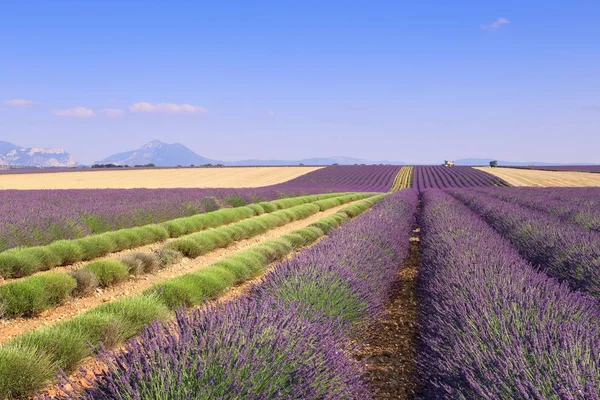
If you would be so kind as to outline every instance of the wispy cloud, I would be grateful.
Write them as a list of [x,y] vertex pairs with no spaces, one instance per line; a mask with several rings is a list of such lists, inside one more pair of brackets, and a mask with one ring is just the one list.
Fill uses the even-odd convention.
[[496,30],[500,28],[504,25],[506,25],[510,23],[510,21],[506,18],[501,17],[496,20],[492,23],[488,25],[481,25],[481,28],[485,30]]
[[104,114],[106,117],[115,118],[119,118],[124,116],[126,112],[120,109],[103,109],[99,111]]
[[208,112],[205,108],[200,106],[187,104],[182,104],[180,105],[172,103],[163,103],[153,104],[145,102],[139,102],[131,105],[128,109],[132,112],[155,113],[185,114],[194,114]]
[[80,117],[84,118],[89,117],[94,117],[96,114],[90,109],[83,107],[76,107],[72,108],[53,111],[53,114],[57,116],[72,117]]
[[3,104],[11,106],[20,107],[29,107],[34,105],[38,103],[35,102],[30,100],[18,99],[11,99],[3,101]]

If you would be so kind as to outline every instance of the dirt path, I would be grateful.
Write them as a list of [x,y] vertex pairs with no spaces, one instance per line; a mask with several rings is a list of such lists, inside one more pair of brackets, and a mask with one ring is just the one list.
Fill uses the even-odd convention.
[[515,186],[548,187],[579,187],[600,186],[600,174],[584,172],[533,170],[513,168],[509,168],[473,167],[496,176]]
[[231,255],[263,242],[277,238],[293,231],[307,226],[327,216],[334,214],[339,210],[356,202],[351,202],[316,214],[305,219],[293,222],[281,227],[273,229],[261,235],[248,239],[239,241],[224,249],[219,249],[194,259],[186,259],[154,274],[144,275],[105,289],[98,289],[94,295],[90,297],[73,299],[58,307],[46,311],[34,318],[20,318],[8,320],[0,320],[0,343],[5,342],[18,335],[37,328],[50,325],[73,318],[103,303],[138,294],[154,284],[167,279],[183,275],[209,265]]
[[411,239],[411,250],[406,265],[398,274],[398,281],[393,288],[392,296],[384,314],[378,321],[370,326],[368,330],[361,335],[360,343],[364,346],[357,355],[357,359],[362,360],[366,365],[367,372],[362,377],[372,393],[374,399],[395,399],[406,400],[415,398],[417,391],[416,362],[416,354],[418,314],[417,282],[418,270],[420,263],[420,251],[419,230],[416,228]]
[[116,188],[126,189],[133,188],[248,188],[266,186],[285,182],[323,167],[241,167],[237,168],[184,168],[95,171],[81,171],[46,173],[16,174],[0,174],[0,189],[83,189]]

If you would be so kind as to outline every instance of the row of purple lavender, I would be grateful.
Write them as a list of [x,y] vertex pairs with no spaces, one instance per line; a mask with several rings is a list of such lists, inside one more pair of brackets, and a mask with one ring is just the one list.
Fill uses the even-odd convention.
[[[421,304],[421,346],[420,351],[421,371],[426,384],[424,397],[430,399],[589,399],[599,399],[600,388],[600,310],[596,299],[571,289],[540,272],[523,258],[512,245],[472,211],[446,193],[431,190],[424,193],[422,223],[424,234],[420,284]],[[465,201],[469,190],[457,191],[452,193]]]

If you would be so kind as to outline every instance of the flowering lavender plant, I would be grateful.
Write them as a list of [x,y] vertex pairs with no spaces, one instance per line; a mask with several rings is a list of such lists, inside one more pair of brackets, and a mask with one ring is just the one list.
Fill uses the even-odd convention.
[[419,356],[425,389],[424,397],[434,399],[566,399],[600,399],[600,312],[596,299],[576,292],[537,271],[504,239],[471,211],[447,194],[431,190],[424,193],[423,202],[422,228],[424,233],[420,283],[421,313],[421,343]]

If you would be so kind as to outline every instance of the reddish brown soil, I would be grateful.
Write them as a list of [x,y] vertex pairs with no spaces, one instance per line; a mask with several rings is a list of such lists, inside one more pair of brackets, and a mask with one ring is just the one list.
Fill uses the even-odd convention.
[[416,358],[417,326],[418,318],[417,279],[420,260],[418,228],[411,239],[411,251],[405,266],[398,274],[398,280],[393,288],[390,301],[384,314],[378,321],[366,328],[365,332],[361,332],[360,342],[362,346],[356,357],[366,365],[366,371],[362,378],[371,391],[374,399],[395,399],[406,400],[415,398],[417,390],[416,368],[415,363]]

